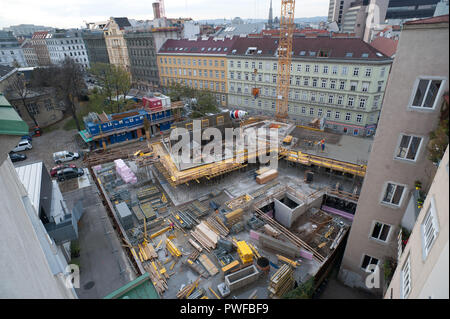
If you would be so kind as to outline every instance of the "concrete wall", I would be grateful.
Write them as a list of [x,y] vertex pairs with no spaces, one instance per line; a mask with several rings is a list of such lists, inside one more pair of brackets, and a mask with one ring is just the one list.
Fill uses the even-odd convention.
[[[416,180],[421,180],[424,189],[428,189],[436,168],[427,158],[429,154],[426,150],[429,134],[437,125],[443,100],[442,93],[448,91],[448,72],[449,68],[448,59],[448,24],[405,25],[401,34],[396,58],[393,65],[388,84],[379,123],[379,127],[376,133],[354,220],[351,229],[341,267],[340,278],[348,285],[365,287],[364,280],[367,274],[361,267],[363,256],[367,255],[378,259],[380,267],[387,257],[397,257],[397,236],[400,224]],[[446,78],[435,108],[431,110],[417,110],[409,107],[414,90],[416,81],[419,76],[432,76]],[[397,152],[401,134],[419,136],[423,138],[422,143],[417,154],[416,161],[407,161],[395,158]],[[388,181],[405,186],[403,198],[398,207],[385,204],[381,202]],[[391,232],[386,243],[371,238],[371,233],[375,220],[391,226]],[[382,293],[371,288],[372,292]]]
[[0,298],[73,298],[77,296],[71,290],[64,287],[64,279],[61,273],[54,275],[47,258],[44,250],[52,246],[49,242],[47,247],[42,247],[42,243],[30,218],[37,217],[34,211],[28,212],[25,201],[29,201],[24,187],[20,182],[16,172],[10,160],[7,159],[0,164],[0,200],[2,207],[0,218]]
[[230,291],[234,291],[238,289],[248,285],[255,281],[259,278],[260,273],[254,265],[251,265],[232,274],[225,276],[225,282],[228,287],[229,287]]
[[319,208],[322,202],[322,195],[316,198],[308,204],[304,202],[292,195],[286,192],[286,196],[291,200],[299,204],[298,206],[292,209],[287,206],[278,199],[274,199],[275,207],[275,218],[279,223],[288,228],[290,228],[300,216],[306,212],[309,208],[314,207]]

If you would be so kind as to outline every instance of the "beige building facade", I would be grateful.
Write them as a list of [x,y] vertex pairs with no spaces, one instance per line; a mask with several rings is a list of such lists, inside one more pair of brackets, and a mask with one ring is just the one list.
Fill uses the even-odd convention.
[[109,20],[104,29],[105,40],[109,58],[109,62],[114,65],[119,66],[123,68],[128,71],[130,70],[130,64],[127,46],[126,41],[124,38],[125,29],[132,27],[127,18],[113,18],[112,16]]
[[[393,64],[384,99],[383,106],[356,212],[349,236],[341,266],[339,277],[346,285],[366,289],[380,296],[385,288],[383,276],[383,265],[388,260],[397,258],[398,250],[398,235],[405,212],[411,204],[417,180],[421,181],[424,190],[428,190],[437,167],[428,158],[427,146],[430,132],[437,127],[444,103],[443,94],[448,91],[448,36],[448,16],[421,20],[406,23],[401,34],[396,58]],[[378,286],[367,285],[367,278],[377,266],[380,272],[380,282]]]
[[396,269],[385,295],[385,299],[449,299],[449,293],[449,152],[448,147],[438,169],[406,246],[403,250]]

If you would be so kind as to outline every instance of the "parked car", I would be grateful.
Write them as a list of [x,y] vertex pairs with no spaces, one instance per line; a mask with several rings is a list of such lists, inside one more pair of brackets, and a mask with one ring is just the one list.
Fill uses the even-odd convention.
[[84,173],[83,169],[79,168],[65,168],[65,169],[58,171],[56,175],[58,180],[58,181],[62,181],[73,178],[82,176]]
[[58,165],[52,168],[51,167],[50,173],[51,177],[55,177],[58,171],[59,171],[66,168],[76,168],[76,165],[74,164],[60,164],[62,165]]
[[57,165],[63,162],[79,159],[80,157],[80,155],[78,153],[66,151],[61,151],[53,154],[53,159]]
[[10,152],[9,155],[12,162],[15,162],[24,160],[28,157],[26,155],[12,152]]
[[13,152],[18,152],[32,149],[32,144],[27,140],[21,140],[18,144],[12,151]]
[[32,137],[29,135],[25,135],[20,138],[23,140],[28,140],[31,144],[32,140]]

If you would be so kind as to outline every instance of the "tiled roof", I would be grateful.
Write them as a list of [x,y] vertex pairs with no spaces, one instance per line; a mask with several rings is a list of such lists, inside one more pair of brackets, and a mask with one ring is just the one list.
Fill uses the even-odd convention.
[[131,26],[130,22],[129,22],[128,18],[124,17],[119,17],[117,18],[113,18],[115,22],[116,22],[119,27],[119,28],[123,29],[122,28]]
[[168,39],[162,46],[159,51],[159,53],[182,54],[222,55],[226,55],[230,50],[237,38],[238,37],[233,37],[217,38],[211,37],[205,38],[199,37],[194,40],[190,39]]
[[[319,57],[326,58],[369,60],[385,60],[389,57],[380,52],[365,42],[358,38],[341,38],[319,37],[312,38],[304,37],[294,37],[293,46],[293,58],[315,58]],[[270,37],[246,37],[238,38],[234,44],[228,55],[246,55],[248,49],[252,47],[255,48],[254,56],[274,56],[277,48],[279,39],[275,37]]]
[[38,32],[34,32],[32,36],[32,39],[45,39],[47,35],[50,32],[46,31],[36,31]]
[[445,22],[448,23],[449,21],[449,14],[445,15],[429,18],[411,21],[405,22],[404,25],[415,25],[426,24],[445,23]]
[[390,57],[392,57],[395,53],[397,49],[398,44],[398,40],[392,39],[391,38],[377,37],[369,44],[384,54]]

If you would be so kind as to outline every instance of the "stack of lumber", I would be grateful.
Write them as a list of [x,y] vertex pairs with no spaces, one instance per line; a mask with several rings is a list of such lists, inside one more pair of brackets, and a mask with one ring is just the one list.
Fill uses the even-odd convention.
[[177,296],[178,299],[183,299],[187,298],[189,294],[191,294],[193,290],[197,287],[200,279],[200,277],[198,277],[197,280],[190,284],[185,286],[185,287],[178,292],[176,296]]
[[143,264],[144,269],[148,272],[153,284],[159,295],[162,295],[168,288],[168,287],[165,276],[161,276],[160,272],[155,263],[150,263],[146,262],[148,263]]
[[189,259],[186,259],[186,260],[182,262],[185,266],[186,265],[193,270],[198,273],[201,277],[208,278],[209,276],[209,275],[200,265],[193,261]]
[[201,252],[203,250],[201,246],[191,238],[189,238],[189,243],[199,252]]
[[217,242],[219,238],[219,235],[218,235],[212,230],[209,227],[203,220],[199,225],[198,224],[192,232],[191,230],[191,234],[194,239],[195,239],[209,252],[216,247]]
[[160,191],[159,190],[156,186],[150,186],[150,187],[143,189],[139,190],[137,193],[137,198],[141,201],[146,200],[144,199],[152,198],[158,195],[159,195]]
[[210,216],[206,221],[206,223],[209,227],[211,229],[217,234],[219,235],[226,236],[229,234],[229,230],[223,223],[219,223],[217,219],[221,220],[218,217],[216,220],[215,216]]
[[278,177],[278,171],[274,169],[271,169],[261,174],[256,177],[256,182],[259,184],[264,184]]
[[219,271],[212,261],[205,255],[207,254],[201,254],[198,258],[198,259],[203,266],[208,272],[211,276],[213,276],[219,272]]
[[293,288],[294,282],[293,274],[293,270],[290,265],[285,264],[279,268],[275,274],[271,277],[268,289],[272,296],[274,295],[280,297],[282,296]]
[[277,238],[281,233],[271,226],[267,224],[266,223],[263,227],[266,234],[275,238]]
[[144,243],[138,245],[139,249],[139,256],[141,260],[142,261],[140,262],[145,261],[158,258],[158,256],[155,250],[151,244],[149,243]]
[[231,226],[242,219],[242,217],[245,211],[241,208],[240,208],[226,214],[225,217],[226,221],[229,226]]
[[188,257],[188,259],[193,260],[191,261],[195,261],[199,255],[200,254],[198,250],[194,250]]

